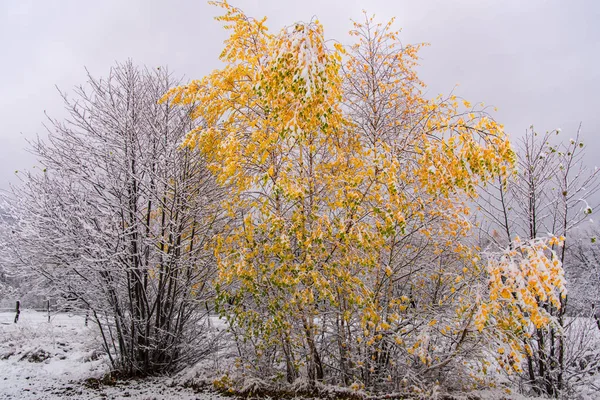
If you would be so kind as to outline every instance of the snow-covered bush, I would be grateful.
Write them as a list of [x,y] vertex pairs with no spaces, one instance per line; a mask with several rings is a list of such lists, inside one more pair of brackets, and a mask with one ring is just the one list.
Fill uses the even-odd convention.
[[210,342],[205,340],[203,320],[212,301],[213,291],[211,280],[215,271],[214,259],[205,246],[220,225],[220,214],[215,207],[223,191],[217,188],[200,155],[179,147],[186,132],[194,127],[186,109],[157,104],[161,96],[176,82],[165,69],[148,70],[138,68],[128,62],[112,68],[106,80],[89,77],[87,84],[76,89],[72,99],[66,94],[62,94],[69,116],[63,121],[51,120],[47,140],[32,142],[32,150],[41,163],[37,171],[21,174],[23,180],[6,199],[14,224],[3,253],[3,263],[14,271],[27,271],[48,283],[73,305],[85,308],[100,329],[106,350],[114,367],[128,374],[153,374],[176,370],[204,355]]

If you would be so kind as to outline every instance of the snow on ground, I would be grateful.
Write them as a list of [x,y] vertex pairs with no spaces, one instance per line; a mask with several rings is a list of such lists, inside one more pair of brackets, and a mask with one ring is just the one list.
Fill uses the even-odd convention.
[[63,313],[52,315],[49,323],[46,313],[22,310],[18,324],[14,323],[14,312],[0,312],[0,399],[59,399],[63,398],[90,399],[119,399],[126,398],[143,400],[162,399],[202,400],[215,399],[223,399],[223,397],[212,393],[195,393],[194,390],[171,384],[172,380],[160,378],[136,381],[119,382],[113,386],[99,385],[85,385],[84,380],[91,378],[101,378],[109,369],[108,363],[98,344],[95,330],[92,325],[86,327],[83,316]]
[[[589,317],[578,317],[576,318],[567,318],[567,324],[569,327],[567,330],[568,339],[567,352],[573,354],[577,354],[576,361],[570,361],[574,364],[578,364],[580,368],[589,363],[590,360],[597,360],[600,356],[600,330],[595,320]],[[576,375],[574,381],[569,383],[576,384],[580,381],[585,383],[578,388],[578,398],[584,400],[595,400],[600,399],[600,369],[596,363],[593,368],[587,367],[588,372],[580,377]]]
[[[186,382],[211,382],[226,372],[233,373],[232,357],[224,336],[221,348],[207,359],[171,378],[158,378],[114,383],[114,385],[102,385],[95,381],[85,381],[91,378],[100,379],[110,370],[106,356],[99,346],[100,341],[97,332],[91,323],[86,328],[83,316],[65,313],[52,315],[49,323],[46,313],[27,310],[22,310],[18,324],[14,323],[14,312],[0,312],[0,399],[56,399],[69,398],[89,400],[94,399],[127,399],[144,400],[175,399],[222,400],[226,398],[210,392],[198,393],[181,385]],[[499,389],[469,393],[483,399],[532,399],[515,393],[508,394]],[[600,399],[600,373],[597,380],[581,388],[577,398],[586,400]],[[594,342],[600,347],[600,331],[592,330],[591,336],[579,337],[580,342]],[[216,332],[226,330],[226,324],[216,317],[211,317],[210,323]],[[573,331],[591,331],[583,326],[592,322],[586,319],[574,322],[582,327]]]

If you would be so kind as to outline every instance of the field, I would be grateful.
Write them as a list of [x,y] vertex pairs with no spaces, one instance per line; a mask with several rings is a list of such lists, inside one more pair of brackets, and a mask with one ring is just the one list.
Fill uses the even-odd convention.
[[52,315],[49,323],[46,313],[23,310],[17,324],[13,323],[15,312],[0,312],[0,399],[56,399],[69,397],[79,399],[118,399],[125,398],[145,400],[160,399],[206,400],[211,399],[222,399],[219,395],[211,393],[196,393],[193,389],[181,387],[178,380],[163,378],[136,381],[118,382],[108,385],[95,382],[109,371],[109,365],[96,340],[95,331],[91,324],[87,328],[83,316],[64,313]]
[[[81,315],[66,313],[51,314],[50,322],[46,313],[29,310],[22,310],[18,324],[14,323],[14,312],[0,312],[0,399],[59,399],[72,397],[78,399],[131,399],[148,400],[171,399],[194,400],[224,399],[226,398],[209,390],[198,392],[186,386],[184,382],[210,381],[226,368],[226,358],[217,354],[204,362],[186,370],[176,376],[132,381],[101,382],[102,377],[109,371],[109,364],[106,356],[100,348],[97,333],[92,324],[85,326],[85,318]],[[471,398],[465,394],[464,398],[525,400],[532,398],[497,390],[470,393]],[[600,381],[596,380],[590,387],[581,391],[576,398],[590,400],[599,398]],[[211,317],[211,324],[219,331],[226,326],[217,317]],[[578,324],[592,323],[581,319]],[[587,337],[579,340],[599,340]]]

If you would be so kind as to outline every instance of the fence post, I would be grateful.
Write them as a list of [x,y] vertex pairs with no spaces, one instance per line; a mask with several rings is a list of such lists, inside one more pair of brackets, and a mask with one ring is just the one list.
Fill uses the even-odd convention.
[[47,303],[47,312],[48,322],[50,322],[50,301],[48,298]]
[[18,299],[16,302],[16,313],[14,321],[14,323],[17,323],[19,318],[20,312],[20,302]]

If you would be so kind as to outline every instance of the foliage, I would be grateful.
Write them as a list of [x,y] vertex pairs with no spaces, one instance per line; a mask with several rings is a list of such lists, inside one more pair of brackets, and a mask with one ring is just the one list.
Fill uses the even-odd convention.
[[461,358],[476,350],[477,344],[473,326],[477,305],[473,300],[483,271],[478,257],[464,239],[471,228],[466,200],[475,194],[477,184],[495,177],[504,178],[515,158],[501,126],[476,106],[453,96],[428,100],[414,71],[419,46],[402,46],[392,26],[366,18],[349,33],[357,42],[347,47],[326,41],[320,22],[298,23],[275,34],[269,33],[264,20],[253,19],[223,1],[213,3],[225,11],[219,19],[231,33],[220,58],[226,66],[199,80],[169,91],[163,100],[186,107],[194,103],[192,116],[201,123],[187,134],[185,145],[202,153],[219,182],[233,191],[223,205],[234,221],[216,242],[220,305],[239,338],[241,363],[249,372],[275,379],[284,376],[291,382],[300,377],[359,387],[391,389],[426,379],[440,378],[442,370],[462,365]]
[[[600,188],[599,171],[587,169],[583,161],[585,146],[579,130],[574,138],[557,142],[560,130],[539,134],[531,127],[520,141],[517,151],[517,170],[512,178],[504,182],[492,182],[481,188],[481,195],[478,201],[482,219],[483,242],[491,246],[509,247],[504,254],[522,253],[522,244],[513,242],[520,235],[529,247],[526,253],[535,255],[535,263],[542,268],[535,268],[532,276],[528,267],[518,269],[529,276],[519,278],[519,284],[532,288],[530,292],[520,298],[526,304],[518,304],[513,294],[517,291],[501,286],[506,284],[506,277],[498,267],[493,274],[491,294],[502,298],[502,312],[510,315],[510,323],[504,324],[502,335],[512,335],[515,328],[527,334],[521,344],[515,343],[510,348],[526,357],[522,364],[521,357],[513,357],[511,365],[534,392],[555,397],[570,393],[575,387],[587,385],[589,376],[573,366],[579,365],[584,357],[597,358],[593,342],[581,339],[590,337],[590,324],[581,324],[578,317],[589,317],[590,309],[582,314],[568,300],[575,295],[575,301],[584,294],[574,285],[568,296],[563,279],[565,275],[575,281],[581,258],[593,257],[592,253],[577,252],[576,247],[581,247],[581,240],[575,235],[575,229],[589,220],[596,206],[593,202]],[[546,244],[541,241],[548,235],[555,237]],[[523,321],[520,317],[525,314],[531,321]],[[586,365],[596,363],[587,358]],[[509,279],[507,284],[518,283]],[[506,307],[507,299],[511,305]]]
[[[206,333],[205,319],[214,300],[228,321],[238,354],[236,362],[244,382],[226,375],[214,382],[222,391],[239,384],[239,392],[317,393],[334,385],[347,397],[411,389],[436,394],[438,385],[460,389],[490,382],[487,369],[495,367],[522,378],[537,393],[558,396],[569,392],[575,379],[599,365],[596,358],[578,370],[573,365],[591,354],[584,343],[588,330],[570,327],[565,274],[573,264],[570,232],[594,212],[587,199],[600,189],[596,172],[583,169],[580,136],[555,146],[550,136],[527,132],[516,154],[502,128],[479,103],[474,105],[452,94],[429,99],[416,73],[420,45],[402,45],[393,20],[381,24],[366,15],[363,22],[353,22],[349,45],[327,40],[320,22],[296,23],[276,33],[269,32],[265,19],[253,19],[223,0],[212,3],[224,13],[218,17],[230,34],[220,56],[223,67],[200,79],[178,87],[165,69],[142,70],[129,63],[115,66],[106,80],[90,77],[86,87],[77,88],[73,101],[62,94],[70,117],[63,121],[52,120],[48,138],[31,144],[41,163],[41,172],[22,175],[22,183],[5,198],[12,224],[0,246],[3,261],[12,268],[31,272],[67,299],[91,312],[114,368],[131,375],[171,373],[213,351]],[[483,217],[482,241],[474,244],[473,219]],[[578,257],[586,266],[594,255]],[[479,206],[475,218],[470,214],[473,203]]]
[[510,372],[521,372],[524,358],[532,355],[533,350],[527,340],[532,337],[536,329],[542,329],[552,326],[559,327],[556,317],[548,311],[548,304],[559,311],[567,292],[565,285],[564,272],[558,256],[552,247],[561,246],[565,238],[535,239],[522,244],[518,236],[510,247],[503,252],[492,255],[488,262],[489,286],[488,301],[481,304],[475,322],[479,331],[486,330],[497,337],[497,356],[500,366]]

